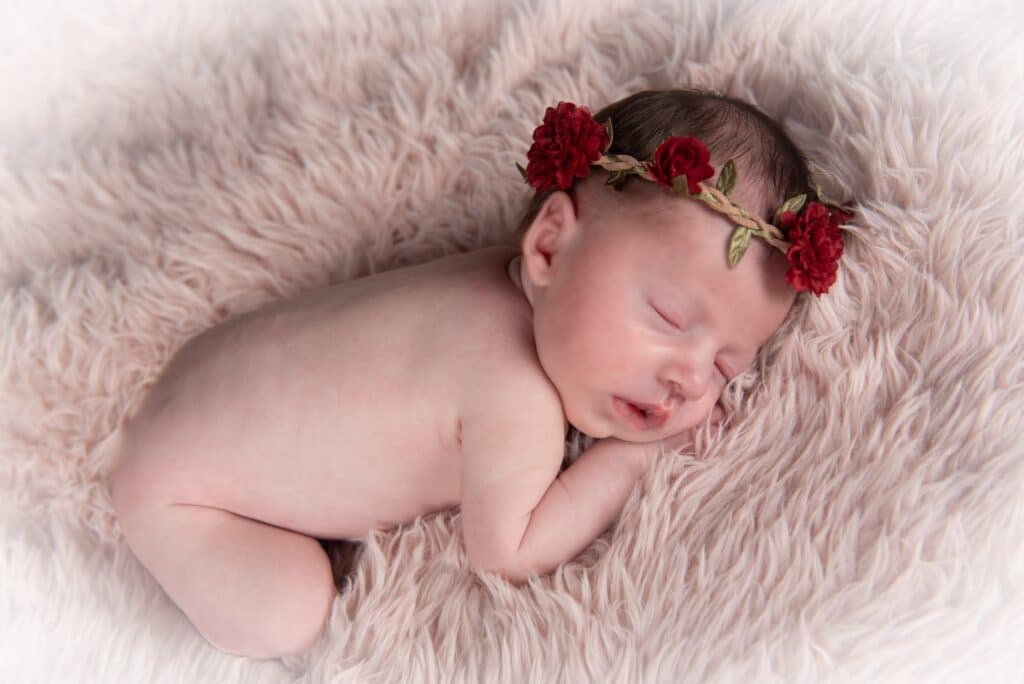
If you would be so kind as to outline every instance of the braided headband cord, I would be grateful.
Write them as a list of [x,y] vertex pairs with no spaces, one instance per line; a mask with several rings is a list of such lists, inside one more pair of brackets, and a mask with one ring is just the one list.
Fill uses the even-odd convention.
[[[783,253],[787,252],[791,246],[780,229],[732,202],[725,193],[702,182],[698,182],[701,192],[689,197],[702,200],[712,209],[727,216],[735,224],[749,229],[755,234]],[[628,171],[636,169],[645,169],[633,172],[651,181],[655,180],[645,168],[642,162],[628,155],[619,154],[613,156],[603,155],[593,164],[614,172]]]

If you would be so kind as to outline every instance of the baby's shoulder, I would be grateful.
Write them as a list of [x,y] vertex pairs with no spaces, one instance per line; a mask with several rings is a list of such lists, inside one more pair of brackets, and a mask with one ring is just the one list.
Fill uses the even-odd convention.
[[514,254],[502,249],[493,249],[454,258],[438,274],[443,283],[437,288],[444,293],[431,295],[414,288],[421,297],[416,309],[431,311],[435,316],[428,337],[433,341],[419,340],[419,348],[434,352],[428,357],[440,362],[446,385],[454,386],[461,416],[482,415],[512,411],[522,415],[524,405],[563,420],[560,397],[541,366],[534,341],[532,309],[520,290],[516,288],[507,275],[507,262]]
[[504,276],[504,266],[498,262],[498,269],[485,269],[458,280],[444,309],[446,339],[462,361],[480,374],[521,375],[529,378],[543,373],[537,356],[534,338],[532,309],[521,293]]
[[533,351],[513,344],[502,344],[484,361],[470,370],[462,392],[461,404],[463,420],[476,420],[490,423],[498,416],[509,416],[522,425],[542,423],[557,426],[558,435],[564,435],[567,425],[560,396]]
[[557,468],[562,459],[564,438],[568,425],[559,394],[539,364],[522,360],[501,368],[499,373],[480,377],[463,399],[459,419],[460,443],[464,454],[470,459],[475,454],[486,462],[488,471],[494,471],[503,454],[509,456],[507,466],[515,470],[537,466]]

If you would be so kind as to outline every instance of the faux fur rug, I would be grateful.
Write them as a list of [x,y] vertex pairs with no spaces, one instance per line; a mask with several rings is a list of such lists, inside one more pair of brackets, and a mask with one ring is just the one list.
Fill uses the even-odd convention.
[[[0,147],[0,514],[0,680],[7,682],[552,681],[1020,681],[1024,635],[1024,361],[1022,357],[1024,224],[1024,10],[1015,2],[761,2],[396,0],[388,2],[137,2],[48,2],[1,9]],[[730,401],[734,415],[722,434],[702,434],[693,452],[660,462],[633,494],[616,526],[553,576],[519,589],[469,571],[453,509],[368,539],[322,640],[305,657],[257,661],[226,655],[206,644],[123,543],[103,481],[109,464],[103,442],[180,344],[229,316],[314,287],[508,240],[529,196],[516,170],[546,107],[564,99],[596,108],[639,89],[681,86],[712,88],[753,102],[780,120],[813,161],[825,195],[860,202],[838,282],[829,295],[799,308]]]

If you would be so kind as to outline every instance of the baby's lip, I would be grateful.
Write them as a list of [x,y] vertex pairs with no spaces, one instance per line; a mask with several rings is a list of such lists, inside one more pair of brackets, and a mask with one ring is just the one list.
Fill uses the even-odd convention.
[[655,429],[662,427],[668,420],[672,413],[671,408],[661,405],[648,404],[640,402],[634,402],[630,400],[633,405],[647,413],[646,420],[649,427]]
[[648,404],[640,402],[634,402],[630,400],[630,402],[637,407],[654,414],[663,414],[671,412],[670,408],[662,405],[652,404]]

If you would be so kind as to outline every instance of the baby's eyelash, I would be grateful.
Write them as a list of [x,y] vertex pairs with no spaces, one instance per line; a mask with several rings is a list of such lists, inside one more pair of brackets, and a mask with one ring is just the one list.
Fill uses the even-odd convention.
[[677,325],[656,307],[657,306],[652,305],[652,307],[657,314],[665,321],[674,327],[678,327]]
[[[678,328],[678,326],[659,309],[651,303],[651,308],[666,322],[674,327]],[[716,364],[716,368],[723,377],[727,385],[731,380],[731,379],[728,373],[721,365]]]

